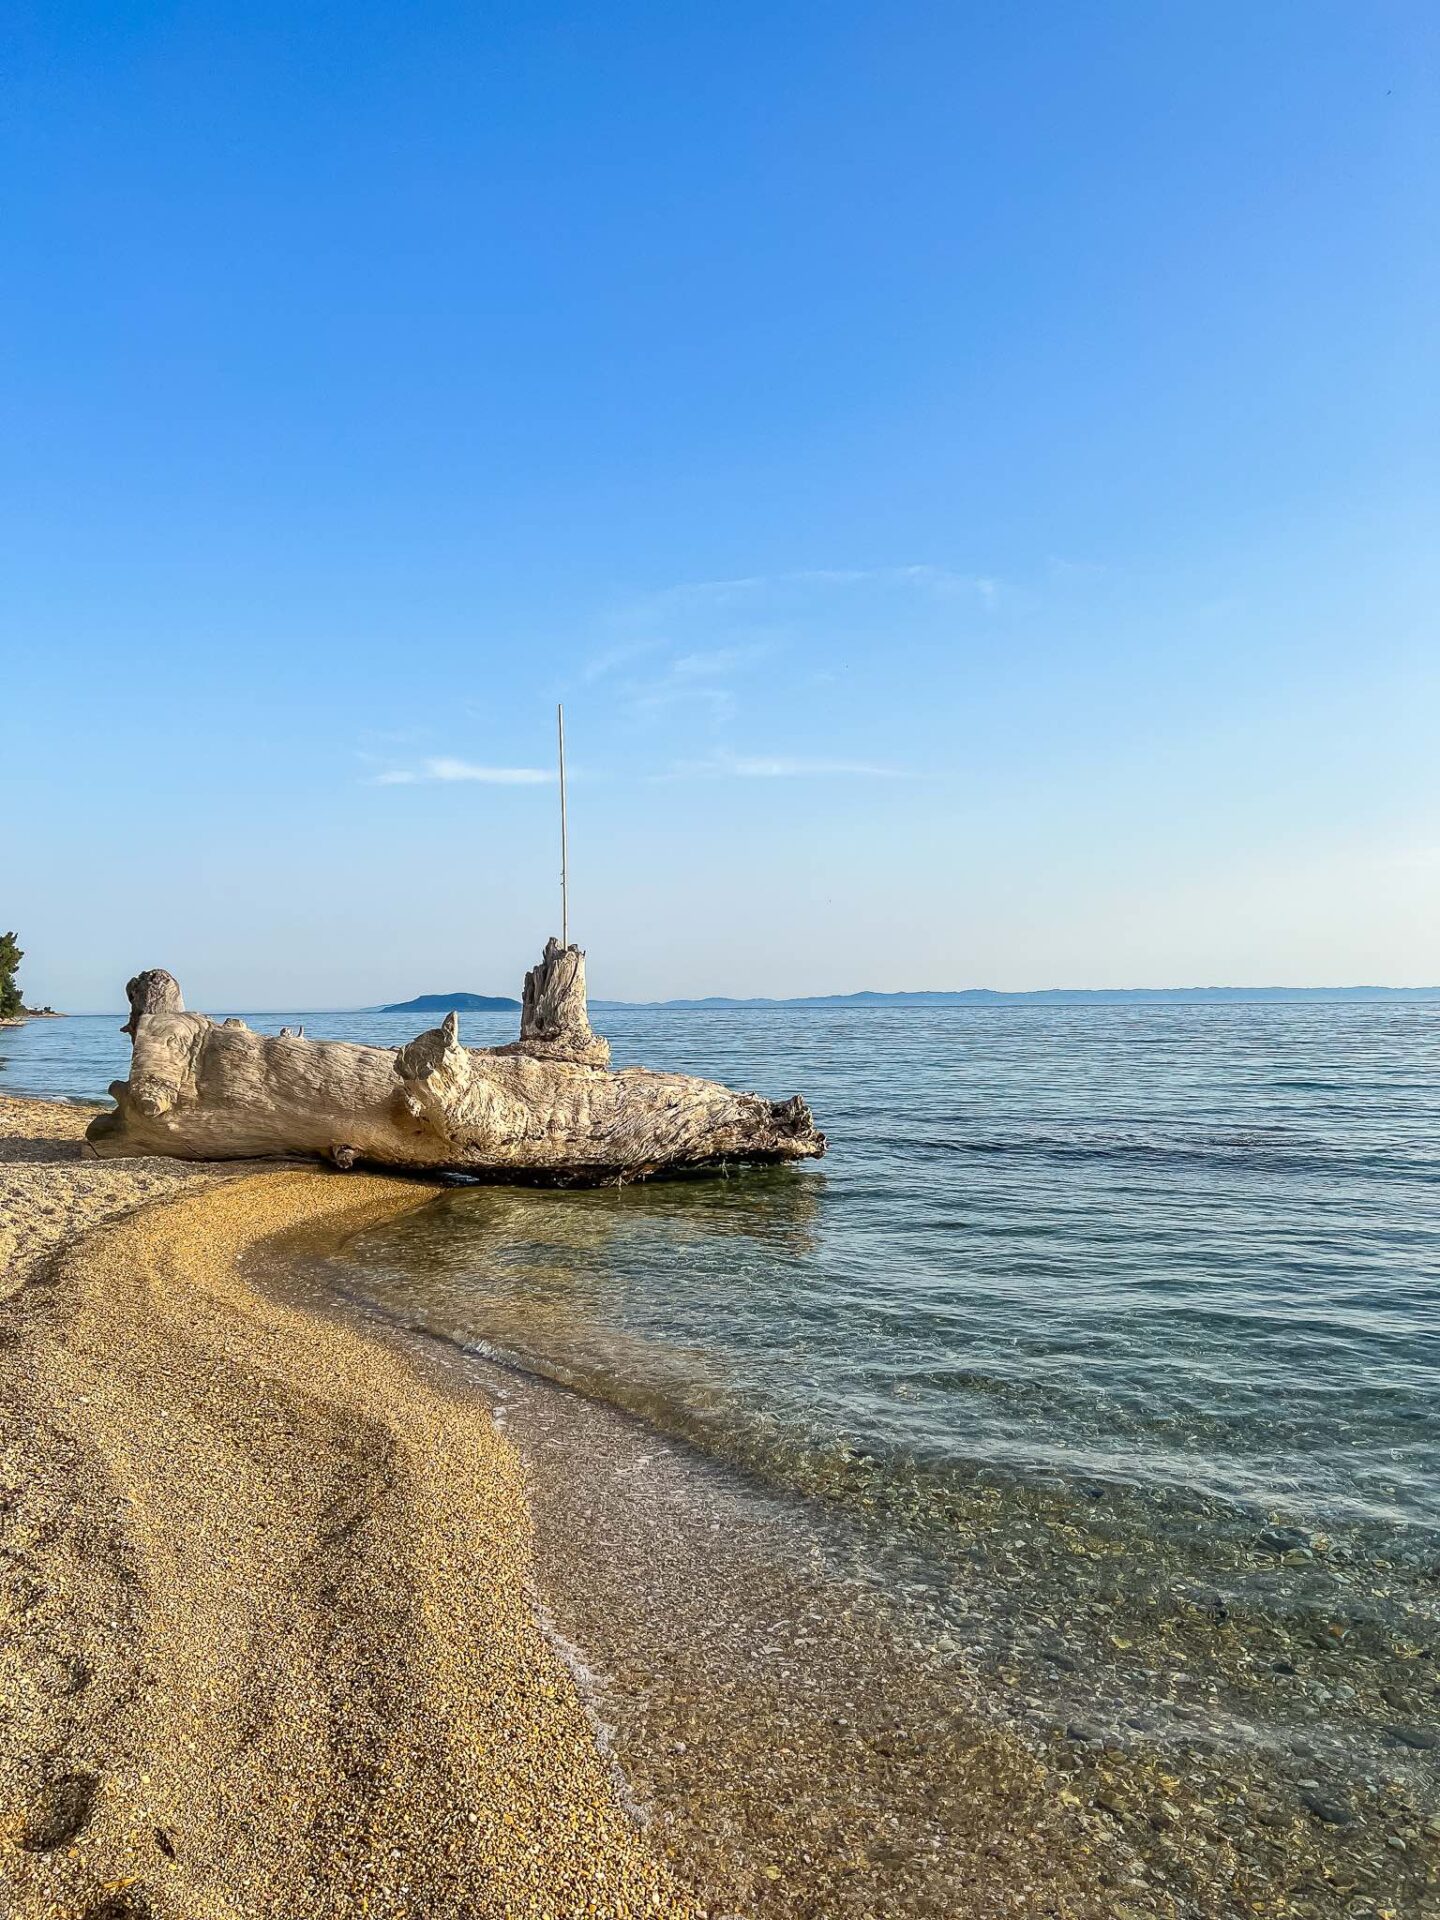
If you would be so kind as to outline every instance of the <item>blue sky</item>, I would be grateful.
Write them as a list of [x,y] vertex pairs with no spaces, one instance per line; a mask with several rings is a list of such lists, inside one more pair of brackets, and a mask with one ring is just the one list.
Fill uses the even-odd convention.
[[110,1007],[137,966],[169,965],[195,1005],[347,1005],[429,989],[511,990],[557,920],[553,705],[565,700],[572,766],[572,917],[597,993],[616,996],[907,987],[1440,982],[1440,656],[1437,608],[1437,27],[1423,4],[1130,4],[407,6],[18,6],[7,11],[0,254],[0,638],[6,807],[0,921],[20,928],[32,998]]

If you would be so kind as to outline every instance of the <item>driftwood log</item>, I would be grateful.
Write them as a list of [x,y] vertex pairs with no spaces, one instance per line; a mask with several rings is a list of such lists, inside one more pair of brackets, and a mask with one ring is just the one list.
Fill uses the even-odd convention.
[[149,970],[127,983],[132,1059],[129,1078],[110,1085],[117,1109],[92,1121],[87,1137],[101,1156],[160,1154],[198,1160],[316,1154],[345,1169],[358,1164],[462,1173],[481,1178],[582,1185],[684,1173],[748,1162],[778,1162],[820,1157],[826,1144],[799,1095],[780,1103],[691,1077],[633,1068],[610,1072],[608,1044],[589,1028],[583,952],[551,940],[539,965],[526,976],[520,1040],[494,1050],[460,1046],[456,1014],[398,1049],[257,1034],[236,1018],[219,1023],[185,1010],[178,983],[164,970]]

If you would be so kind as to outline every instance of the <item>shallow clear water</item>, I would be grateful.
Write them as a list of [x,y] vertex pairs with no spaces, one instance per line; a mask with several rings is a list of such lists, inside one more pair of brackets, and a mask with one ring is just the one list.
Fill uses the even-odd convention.
[[[1080,1487],[1091,1480],[1314,1529],[1356,1529],[1404,1555],[1435,1553],[1440,1507],[1440,1006],[1325,1005],[760,1013],[626,1012],[603,1017],[617,1058],[711,1075],[776,1096],[803,1090],[832,1144],[819,1168],[588,1193],[458,1189],[349,1250],[357,1288],[398,1314],[631,1408],[713,1451],[788,1481],[943,1521],[953,1486],[978,1474]],[[94,1098],[125,1068],[127,1046],[114,1019],[43,1022],[0,1035],[0,1089]],[[416,1029],[415,1015],[250,1015],[262,1029],[305,1020],[307,1033],[396,1045]],[[472,1045],[510,1037],[513,1015],[466,1019]]]
[[[600,1713],[658,1806],[710,1849],[719,1804],[744,1863],[773,1857],[768,1766],[790,1755],[782,1803],[793,1868],[755,1910],[809,1914],[815,1860],[830,1859],[840,1762],[857,1834],[891,1833],[834,1912],[949,1914],[972,1857],[934,1837],[976,1802],[974,1715],[1036,1755],[1042,1808],[1089,1821],[1074,1858],[1103,1865],[1102,1913],[1146,1916],[1420,1911],[1440,1832],[1440,1006],[1245,1006],[603,1015],[618,1064],[657,1064],[811,1102],[832,1148],[819,1166],[588,1193],[456,1186],[368,1231],[271,1251],[289,1283],[376,1314],[499,1404],[528,1460],[547,1600],[602,1674]],[[128,1059],[117,1016],[0,1032],[0,1089],[94,1099]],[[414,1035],[414,1016],[272,1014],[250,1023],[393,1046]],[[472,1045],[511,1038],[513,1015],[463,1020]]]

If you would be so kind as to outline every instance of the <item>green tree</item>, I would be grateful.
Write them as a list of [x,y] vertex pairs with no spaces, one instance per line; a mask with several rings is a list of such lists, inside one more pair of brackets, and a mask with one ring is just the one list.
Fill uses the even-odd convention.
[[24,954],[18,945],[14,931],[0,934],[0,1018],[14,1017],[22,1010],[22,996],[15,977]]

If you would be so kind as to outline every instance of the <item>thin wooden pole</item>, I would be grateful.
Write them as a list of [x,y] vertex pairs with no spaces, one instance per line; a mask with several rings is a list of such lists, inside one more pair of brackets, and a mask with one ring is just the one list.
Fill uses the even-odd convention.
[[563,705],[557,705],[561,842],[562,926],[562,946],[568,948],[568,855]]

